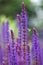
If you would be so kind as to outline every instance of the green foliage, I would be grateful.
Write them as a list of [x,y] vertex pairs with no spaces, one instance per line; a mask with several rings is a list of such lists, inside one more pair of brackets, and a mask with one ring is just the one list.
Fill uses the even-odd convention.
[[[22,0],[0,0],[0,15],[5,15],[9,17],[15,18],[16,14],[21,12],[21,4]],[[25,6],[29,17],[32,17],[36,15],[34,8],[32,5],[34,5],[29,1],[31,0],[26,0],[28,1],[24,0]]]

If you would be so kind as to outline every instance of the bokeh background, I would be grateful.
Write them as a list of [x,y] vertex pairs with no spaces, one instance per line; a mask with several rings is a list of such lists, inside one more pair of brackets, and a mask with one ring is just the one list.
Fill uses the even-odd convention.
[[0,0],[0,27],[3,21],[4,22],[8,20],[10,23],[10,29],[14,29],[13,30],[16,38],[18,34],[17,24],[17,20],[16,17],[17,13],[21,14],[21,5],[22,1],[24,1],[26,10],[27,11],[28,21],[28,28],[30,32],[29,33],[31,38],[32,31],[30,30],[34,27],[36,27],[38,31],[40,38],[42,38],[43,32],[42,34],[43,30],[43,0]]

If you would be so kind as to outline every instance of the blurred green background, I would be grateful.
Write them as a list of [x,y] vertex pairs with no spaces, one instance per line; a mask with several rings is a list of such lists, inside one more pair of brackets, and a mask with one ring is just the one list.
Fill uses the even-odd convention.
[[[16,17],[17,13],[21,14],[21,5],[22,1],[24,1],[25,5],[25,8],[27,12],[28,20],[28,28],[31,29],[35,26],[38,30],[38,31],[40,35],[40,31],[43,27],[43,0],[4,0],[0,0],[0,26],[3,21],[4,21],[4,22],[8,20],[9,20],[10,24],[10,29],[13,29],[16,37],[17,37],[18,33],[17,34],[18,31],[17,26],[17,22]],[[31,31],[29,34],[31,35]]]

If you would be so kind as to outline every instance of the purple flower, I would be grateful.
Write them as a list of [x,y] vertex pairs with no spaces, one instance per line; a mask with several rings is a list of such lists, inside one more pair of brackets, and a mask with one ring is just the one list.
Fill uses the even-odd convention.
[[24,2],[22,2],[22,10],[21,17],[22,29],[22,42],[27,44],[28,42],[28,28],[27,25],[28,27],[27,23],[28,23],[27,19],[27,15],[25,9]]
[[41,62],[42,64],[41,60],[41,56],[40,49],[40,45],[38,36],[38,32],[37,32],[36,28],[33,28],[33,32],[32,43],[32,55],[33,65],[42,65]]
[[7,20],[6,24],[4,21],[2,24],[2,35],[3,43],[5,44],[9,43],[9,22]]
[[21,17],[18,13],[17,15],[18,23],[18,43],[21,44],[22,42],[21,43],[22,37],[21,39],[22,35],[22,31],[21,33],[22,29],[21,22]]
[[17,54],[16,49],[16,45],[14,39],[15,41],[13,31],[11,29],[11,47],[10,45],[11,51],[11,64],[16,65],[17,65]]

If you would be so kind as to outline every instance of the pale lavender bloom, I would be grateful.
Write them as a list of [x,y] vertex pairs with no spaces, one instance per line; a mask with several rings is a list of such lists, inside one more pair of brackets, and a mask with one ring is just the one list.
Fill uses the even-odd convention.
[[3,43],[5,44],[9,43],[9,22],[7,20],[6,24],[4,21],[2,24],[2,35]]
[[2,26],[2,40],[5,45],[5,33],[6,35],[5,31],[5,27],[6,29],[5,24],[3,21]]
[[9,42],[9,36],[10,38],[9,33],[9,22],[8,20],[5,24],[5,28],[6,26],[5,30],[6,34],[5,36],[6,40],[6,44],[10,43]]

